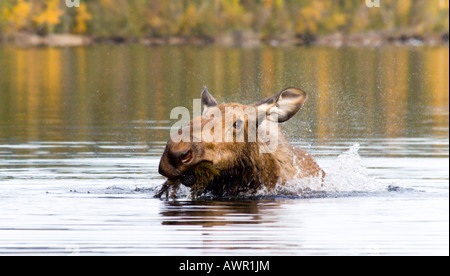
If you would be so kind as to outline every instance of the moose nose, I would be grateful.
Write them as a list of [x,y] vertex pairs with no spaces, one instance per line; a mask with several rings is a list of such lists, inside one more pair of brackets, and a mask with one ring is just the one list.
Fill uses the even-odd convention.
[[193,161],[194,157],[194,153],[190,146],[186,145],[175,144],[170,143],[166,148],[161,159],[159,166],[159,172],[160,174],[169,178],[177,178],[181,176],[186,169],[189,164]]

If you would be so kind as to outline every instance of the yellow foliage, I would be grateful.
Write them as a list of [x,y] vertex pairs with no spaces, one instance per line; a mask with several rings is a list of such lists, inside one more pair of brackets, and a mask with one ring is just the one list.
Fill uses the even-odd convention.
[[223,2],[222,0],[224,14],[227,16],[230,21],[231,25],[232,25],[238,21],[241,16],[241,19],[244,14],[244,9],[239,0],[224,0]]
[[39,25],[46,25],[48,31],[51,32],[53,31],[53,27],[59,24],[60,22],[60,18],[64,13],[63,11],[59,9],[59,5],[60,1],[58,0],[46,0],[46,7],[42,13],[37,16],[34,17],[34,21]]
[[318,22],[322,19],[322,15],[326,9],[326,4],[322,1],[314,1],[309,5],[300,9],[299,14],[299,20],[297,26],[297,32],[302,33],[310,33],[315,34],[318,30]]
[[31,12],[31,4],[28,2],[23,1],[25,0],[19,0],[16,6],[15,6],[10,10],[9,10],[5,8],[3,11],[3,16],[9,24],[10,28],[14,31],[20,30],[26,26],[29,20],[29,16]]
[[339,13],[335,13],[329,18],[331,19],[327,22],[329,23],[326,29],[331,30],[335,29],[342,26],[346,23],[347,18],[345,14]]
[[149,23],[150,27],[154,28],[158,28],[163,25],[163,19],[160,17],[156,15],[151,15],[149,19]]
[[397,14],[404,17],[404,16],[408,16],[408,14],[409,14],[412,2],[409,0],[396,0],[399,1],[395,4],[397,4]]
[[189,29],[190,30],[196,23],[196,16],[197,12],[196,5],[192,3],[190,3],[184,11],[182,15],[179,20],[178,26],[178,30],[174,31],[179,34],[186,35]]
[[87,7],[86,4],[82,3],[81,3],[79,8],[77,8],[77,13],[75,18],[76,22],[76,27],[75,25],[74,32],[77,33],[85,33],[87,29],[87,27],[86,22],[91,20],[92,19],[92,15],[87,11]]
[[342,0],[338,1],[324,0],[197,0],[82,0],[79,8],[71,9],[63,16],[65,12],[64,0],[0,0],[0,33],[7,32],[13,33],[23,30],[41,34],[43,28],[48,32],[69,30],[73,33],[86,33],[89,21],[90,34],[100,36],[190,36],[220,37],[239,32],[251,33],[264,37],[268,35],[291,37],[304,34],[317,35],[338,32],[393,31],[421,34],[433,33],[440,34],[448,32],[449,27],[449,0],[381,0],[381,8],[367,8],[365,0]]
[[284,0],[275,0],[275,5],[278,9],[282,9],[284,6]]

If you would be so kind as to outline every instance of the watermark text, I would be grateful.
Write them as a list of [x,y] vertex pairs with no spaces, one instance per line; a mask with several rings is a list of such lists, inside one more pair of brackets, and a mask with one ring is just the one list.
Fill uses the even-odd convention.
[[72,8],[75,7],[79,8],[80,6],[80,0],[65,0],[65,3],[68,8]]
[[365,0],[366,4],[367,7],[371,8],[375,7],[379,8],[380,6],[380,0]]

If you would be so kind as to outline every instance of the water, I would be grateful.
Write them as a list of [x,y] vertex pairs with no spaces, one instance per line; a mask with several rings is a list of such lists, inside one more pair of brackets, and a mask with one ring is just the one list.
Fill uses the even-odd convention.
[[[449,255],[449,47],[411,48],[398,47],[366,48],[278,48],[264,47],[253,49],[210,47],[145,47],[140,45],[112,46],[105,45],[69,49],[49,48],[16,49],[0,46],[0,254],[75,255],[115,254],[186,255]],[[192,200],[185,189],[177,200],[159,200],[152,197],[164,180],[156,170],[173,122],[169,118],[171,108],[182,105],[192,109],[192,98],[198,97],[205,84],[217,100],[250,103],[271,95],[288,86],[298,86],[309,93],[309,99],[300,112],[282,127],[292,142],[311,152],[327,173],[326,188],[315,187],[313,192],[302,196],[297,193],[306,183],[296,183],[274,195],[222,200],[203,198]]]

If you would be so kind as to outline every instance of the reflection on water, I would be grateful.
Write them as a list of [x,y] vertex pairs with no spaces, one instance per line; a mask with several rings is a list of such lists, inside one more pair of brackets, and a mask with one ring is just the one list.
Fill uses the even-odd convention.
[[200,225],[204,227],[213,227],[240,224],[251,224],[268,223],[271,221],[263,220],[259,214],[262,210],[260,209],[271,209],[278,204],[276,201],[264,202],[252,200],[242,201],[211,201],[203,200],[201,201],[182,201],[168,202],[167,206],[160,214],[164,217],[163,225]]
[[0,120],[1,126],[0,139],[23,141],[119,141],[126,139],[141,141],[164,141],[168,136],[166,128],[170,126],[169,116],[171,108],[182,105],[192,108],[192,98],[198,97],[204,85],[221,101],[236,101],[249,103],[273,94],[286,86],[298,86],[308,92],[310,97],[300,116],[295,117],[296,122],[289,124],[295,129],[296,137],[307,137],[313,139],[383,137],[421,137],[431,135],[445,138],[448,124],[449,48],[425,48],[411,49],[403,48],[363,49],[294,48],[290,49],[262,48],[247,50],[212,47],[201,48],[183,47],[172,47],[150,48],[138,45],[124,47],[100,46],[70,49],[41,48],[22,50],[4,48],[0,49]]
[[[15,49],[0,45],[0,254],[70,254],[73,247],[80,254],[162,254],[166,255],[203,254],[352,254],[448,254],[449,47],[321,48],[278,48],[264,47],[253,49],[210,47],[147,47],[140,45],[113,46],[97,45],[92,47]],[[299,114],[283,126],[291,142],[313,153],[324,170],[331,169],[337,157],[356,143],[361,144],[359,152],[370,176],[383,184],[404,187],[400,191],[345,195],[322,198],[288,198],[284,197],[230,200],[191,200],[159,201],[151,197],[164,179],[157,172],[159,159],[169,135],[171,108],[182,105],[192,109],[192,99],[199,97],[204,85],[221,101],[251,103],[271,95],[288,86],[297,86],[308,92],[309,99]]]

